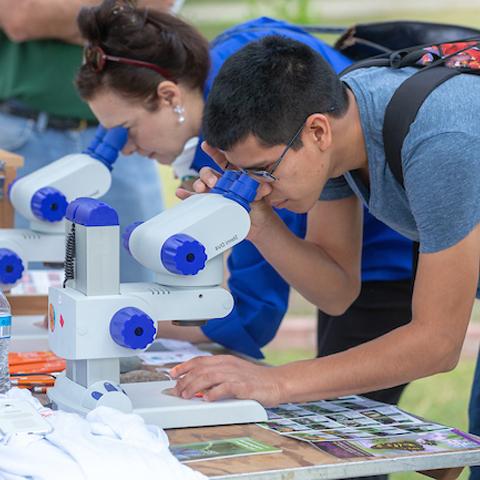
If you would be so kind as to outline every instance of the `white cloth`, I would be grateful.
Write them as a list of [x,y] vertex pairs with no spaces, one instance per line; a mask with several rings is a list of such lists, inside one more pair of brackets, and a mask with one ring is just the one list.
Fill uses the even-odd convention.
[[76,414],[46,409],[26,391],[13,388],[7,395],[11,398],[21,397],[31,402],[53,427],[53,432],[45,435],[19,434],[3,440],[4,444],[0,446],[0,479],[13,480],[28,478],[36,480],[104,480],[110,478],[118,480],[137,478],[144,480],[163,478],[175,480],[201,480],[206,478],[201,474],[182,464],[170,453],[168,439],[164,431],[156,426],[146,425],[140,416],[133,414],[127,414],[104,406],[98,407],[83,418]]

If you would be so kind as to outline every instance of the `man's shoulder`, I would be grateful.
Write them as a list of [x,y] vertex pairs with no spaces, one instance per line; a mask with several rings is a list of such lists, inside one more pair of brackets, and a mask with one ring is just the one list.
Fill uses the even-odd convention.
[[[417,147],[421,143],[434,138],[436,143],[444,141],[441,136],[448,133],[460,134],[458,138],[465,133],[465,141],[470,134],[479,138],[478,123],[480,119],[480,96],[476,94],[480,86],[480,76],[472,74],[462,74],[450,79],[432,90],[421,105],[404,141],[402,151],[402,158],[408,157]],[[358,102],[361,115],[366,123],[381,135],[386,109],[397,89],[414,74],[420,70],[412,67],[397,69],[385,67],[371,67],[353,71],[342,78],[352,90]],[[401,117],[401,111],[397,113]]]
[[386,67],[370,67],[366,68],[361,68],[352,71],[340,77],[351,89],[357,97],[360,96],[367,100],[374,101],[383,96],[390,98],[398,87],[418,70],[412,67],[397,69]]
[[[363,99],[373,101],[377,100],[383,96],[387,97],[387,101],[392,97],[397,89],[414,74],[421,71],[414,67],[409,67],[398,69],[386,67],[369,67],[351,71],[341,78],[354,92],[363,94]],[[480,96],[475,94],[480,86],[480,76],[472,74],[462,74],[450,79],[432,90],[422,106],[423,110],[444,109],[444,105],[451,105],[456,108],[450,112],[450,117],[453,121],[460,116],[455,113],[459,109],[464,110],[477,111],[480,104]],[[424,113],[420,109],[419,117]]]
[[463,163],[471,161],[479,162],[476,157],[465,159],[462,151],[462,147],[468,150],[471,145],[478,145],[480,141],[480,133],[478,126],[480,119],[480,97],[476,93],[480,86],[480,77],[472,74],[464,74],[453,78],[436,88],[432,92],[425,100],[420,108],[416,117],[404,142],[404,156],[408,157],[414,154],[420,144],[441,144],[446,148],[451,142],[455,142],[458,155],[454,155],[451,161],[457,160]]

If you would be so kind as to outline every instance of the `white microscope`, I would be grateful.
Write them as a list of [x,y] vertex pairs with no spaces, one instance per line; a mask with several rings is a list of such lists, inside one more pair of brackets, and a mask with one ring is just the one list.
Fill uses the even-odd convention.
[[84,153],[68,155],[28,175],[18,178],[10,185],[9,192],[10,201],[17,212],[30,221],[30,229],[0,229],[0,288],[10,290],[21,278],[23,272],[31,262],[55,263],[63,263],[65,247],[65,225],[64,218],[69,202],[81,196],[97,198],[105,194],[110,188],[112,167],[127,140],[128,134],[127,128],[119,127],[108,130],[99,125],[93,141]]
[[146,349],[156,338],[156,321],[171,321],[188,324],[193,320],[227,317],[233,307],[233,297],[221,286],[224,274],[223,253],[244,239],[250,230],[249,204],[255,197],[258,183],[243,173],[228,171],[220,179],[211,193],[194,195],[147,221],[133,226],[124,235],[124,244],[139,263],[156,272],[156,283],[119,283],[119,231],[117,214],[110,206],[95,199],[80,198],[70,204],[66,213],[67,225],[66,284],[64,288],[51,288],[49,292],[49,347],[59,356],[67,359],[66,374],[57,378],[54,388],[48,390],[48,397],[61,409],[84,414],[99,405],[106,405],[128,412],[138,413],[148,422],[167,428],[258,422],[267,420],[266,412],[260,404],[251,400],[228,400],[207,403],[200,398],[185,400],[167,393],[175,381],[161,381],[120,384],[119,358],[135,356]]

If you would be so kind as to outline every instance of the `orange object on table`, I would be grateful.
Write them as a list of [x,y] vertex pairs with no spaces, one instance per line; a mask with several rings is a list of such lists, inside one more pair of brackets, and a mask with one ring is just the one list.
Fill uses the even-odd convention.
[[66,363],[64,359],[59,359],[55,360],[33,363],[28,363],[16,365],[10,365],[9,369],[12,376],[16,374],[41,373],[51,373],[64,371],[66,367]]
[[53,386],[55,382],[55,377],[48,375],[31,375],[19,376],[11,375],[11,382],[13,386],[17,386],[21,387],[22,386],[26,387],[41,386]]
[[48,351],[33,351],[31,352],[12,352],[8,354],[9,364],[10,366],[31,363],[38,363],[44,361],[49,361],[61,359],[52,352]]
[[10,375],[20,374],[51,373],[65,371],[66,365],[65,360],[57,356],[53,352],[47,351],[34,351],[30,352],[13,352],[8,354]]

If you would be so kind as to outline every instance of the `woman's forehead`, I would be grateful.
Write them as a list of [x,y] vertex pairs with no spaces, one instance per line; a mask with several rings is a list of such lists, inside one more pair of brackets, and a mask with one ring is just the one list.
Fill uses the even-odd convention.
[[88,103],[94,114],[106,128],[110,128],[124,124],[136,116],[137,110],[131,103],[128,103],[118,95],[107,92],[97,94],[92,100],[91,99]]

